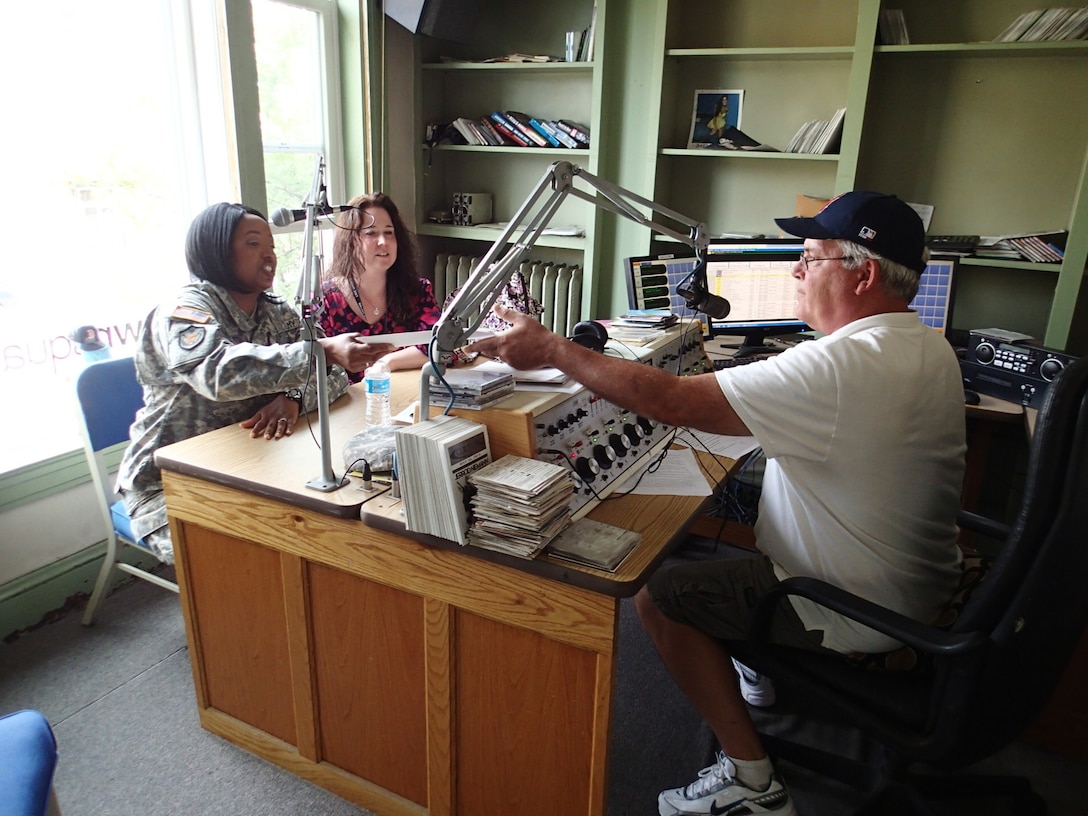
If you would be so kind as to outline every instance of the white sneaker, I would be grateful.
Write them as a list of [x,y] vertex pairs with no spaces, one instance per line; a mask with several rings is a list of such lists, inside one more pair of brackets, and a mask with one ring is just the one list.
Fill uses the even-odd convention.
[[739,675],[741,695],[748,704],[757,707],[769,707],[775,703],[776,695],[773,683],[768,677],[754,671],[733,658],[733,664]]
[[777,816],[796,816],[796,810],[789,794],[775,773],[764,790],[754,790],[735,779],[735,765],[720,751],[717,763],[702,770],[697,780],[686,787],[661,791],[658,801],[660,816],[722,816],[726,814],[758,814],[771,813]]

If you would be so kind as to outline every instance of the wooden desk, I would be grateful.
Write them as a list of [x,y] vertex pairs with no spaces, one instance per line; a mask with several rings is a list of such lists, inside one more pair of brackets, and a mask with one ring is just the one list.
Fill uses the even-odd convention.
[[[606,808],[608,746],[620,598],[639,587],[705,503],[700,498],[628,496],[603,503],[590,517],[641,531],[642,543],[614,575],[544,560],[529,562],[473,548],[433,547],[357,521],[364,495],[354,484],[331,493],[312,492],[304,483],[320,471],[319,454],[304,428],[276,443],[250,439],[247,432],[232,426],[160,450],[200,720],[205,729],[377,813],[469,816],[504,813],[603,814]],[[329,412],[336,470],[341,468],[340,446],[363,425],[363,394],[354,388]],[[394,411],[412,401],[419,376],[394,375]]]

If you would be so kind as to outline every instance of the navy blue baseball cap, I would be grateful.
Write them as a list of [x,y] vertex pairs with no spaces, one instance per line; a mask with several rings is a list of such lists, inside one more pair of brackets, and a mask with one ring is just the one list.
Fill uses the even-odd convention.
[[775,218],[775,222],[787,233],[798,237],[825,240],[847,240],[865,247],[885,258],[903,265],[921,274],[925,269],[925,235],[923,223],[917,213],[907,204],[893,195],[867,191],[846,192],[833,199],[814,217]]

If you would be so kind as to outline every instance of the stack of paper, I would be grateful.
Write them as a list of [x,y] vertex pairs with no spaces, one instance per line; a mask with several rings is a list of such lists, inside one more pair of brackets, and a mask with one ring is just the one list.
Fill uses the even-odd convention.
[[477,471],[469,479],[475,490],[471,500],[473,519],[468,535],[469,544],[526,558],[533,558],[570,524],[573,483],[569,470],[562,466],[510,454]]
[[508,372],[474,369],[448,369],[444,374],[444,383],[432,374],[430,378],[430,398],[433,403],[438,404],[452,400],[452,407],[474,409],[481,409],[493,406],[514,392],[516,383],[513,375]]
[[491,459],[486,426],[460,417],[444,415],[404,428],[398,428],[395,434],[399,478],[402,491],[406,525],[409,531],[424,533],[455,541],[463,545],[467,543],[468,507],[466,488],[469,474],[489,464]]

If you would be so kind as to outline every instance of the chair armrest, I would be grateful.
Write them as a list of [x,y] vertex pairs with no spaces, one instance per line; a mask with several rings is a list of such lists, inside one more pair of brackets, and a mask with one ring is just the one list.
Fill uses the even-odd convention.
[[891,637],[922,652],[939,656],[950,656],[967,653],[979,648],[989,640],[985,632],[953,633],[922,623],[871,602],[840,588],[814,578],[795,577],[787,579],[769,590],[761,599],[755,613],[749,635],[749,642],[766,642],[772,615],[776,606],[784,597],[793,595],[806,598],[824,607]]
[[1005,524],[973,512],[961,509],[957,513],[957,524],[962,528],[1002,541],[1006,540],[1010,532],[1009,526]]

